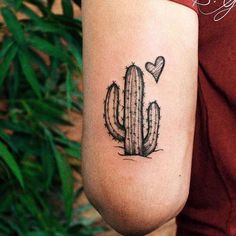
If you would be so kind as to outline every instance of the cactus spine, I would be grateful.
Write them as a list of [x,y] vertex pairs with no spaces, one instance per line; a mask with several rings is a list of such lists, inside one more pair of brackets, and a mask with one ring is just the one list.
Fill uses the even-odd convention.
[[124,95],[124,107],[120,106],[119,93],[119,88],[114,81],[108,88],[108,89],[104,104],[104,113],[105,125],[110,135],[116,140],[124,143],[124,155],[137,155],[146,157],[155,150],[157,145],[160,116],[160,108],[156,102],[151,102],[147,110],[147,114],[148,130],[146,135],[144,138],[144,127],[143,106],[144,88],[143,73],[140,68],[134,65],[127,68],[125,76]]

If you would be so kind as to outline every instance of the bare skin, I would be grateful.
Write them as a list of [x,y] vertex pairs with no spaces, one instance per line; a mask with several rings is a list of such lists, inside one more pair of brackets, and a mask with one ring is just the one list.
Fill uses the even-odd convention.
[[[197,79],[198,22],[196,13],[188,8],[166,0],[150,0],[146,1],[138,0],[129,1],[121,0],[83,0],[84,47],[84,85],[85,99],[83,145],[83,171],[85,191],[89,199],[111,226],[119,232],[126,235],[143,235],[150,232],[177,215],[184,205],[188,195],[191,165],[191,160],[195,118]],[[160,118],[159,136],[155,150],[149,154],[148,158],[141,155],[126,155],[124,151],[124,142],[119,143],[108,135],[107,129],[104,125],[104,99],[106,95],[108,86],[115,82],[120,88],[120,93],[124,88],[124,78],[126,67],[132,65],[132,61],[144,72],[145,93],[143,106],[145,119],[149,118],[146,110],[149,102],[156,101],[160,109]],[[154,68],[144,68],[147,62],[154,62],[158,56],[163,56],[165,60],[165,66],[159,78],[158,71],[151,72]],[[121,92],[121,104],[124,100]]]

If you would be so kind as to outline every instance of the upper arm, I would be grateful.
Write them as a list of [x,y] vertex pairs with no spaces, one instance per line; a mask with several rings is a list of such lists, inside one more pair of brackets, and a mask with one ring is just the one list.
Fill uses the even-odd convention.
[[[198,22],[196,13],[188,8],[166,0],[131,1],[119,0],[85,0],[83,4],[84,50],[84,85],[85,99],[83,145],[83,170],[85,189],[87,194],[92,202],[102,214],[106,220],[119,230],[134,230],[131,226],[141,231],[144,223],[151,229],[177,214],[184,203],[188,193],[193,139],[196,101],[197,77]],[[157,83],[154,78],[145,68],[146,61],[154,62],[159,55],[165,58],[165,65]],[[148,131],[151,136],[151,145],[155,144],[155,139],[158,135],[155,151],[151,148],[147,158],[140,155],[130,156],[128,151],[138,149],[147,150],[148,140]],[[129,135],[131,140],[127,144],[127,136],[117,143],[117,132],[122,136]],[[138,67],[136,71],[127,71],[126,67],[133,63]],[[149,103],[155,101],[159,108],[153,106],[148,114]],[[117,108],[117,95],[119,91],[120,102],[121,108]],[[127,73],[137,77],[137,81],[128,78]],[[110,87],[114,80],[120,90]],[[152,72],[157,74],[157,69],[151,67]],[[130,81],[130,88],[124,81]],[[139,68],[142,72],[144,76],[139,75]],[[141,116],[135,114],[141,110]],[[129,127],[134,132],[129,134]],[[127,103],[128,97],[133,100]],[[159,122],[159,129],[155,125]]]

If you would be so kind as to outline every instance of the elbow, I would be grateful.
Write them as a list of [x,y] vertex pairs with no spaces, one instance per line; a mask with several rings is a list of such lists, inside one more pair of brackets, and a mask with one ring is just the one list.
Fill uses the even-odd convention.
[[[159,169],[161,163],[149,165],[149,162],[143,162],[146,160],[140,159],[143,165],[138,165],[139,158],[136,162],[124,162],[123,160],[114,162],[98,163],[95,165],[87,160],[83,162],[82,168],[84,191],[89,200],[98,211],[106,222],[114,229],[122,235],[133,236],[131,235],[140,236],[145,235],[160,227],[178,214],[182,209],[187,199],[189,190],[189,168],[185,167],[183,171],[176,168],[170,168],[166,165]],[[160,162],[163,160],[159,159],[152,159]]]
[[[175,217],[177,213],[182,209],[182,205],[179,209],[171,208],[173,209],[163,209],[161,206],[159,209],[155,206],[155,210],[148,207],[148,203],[144,209],[138,205],[134,204],[127,207],[122,206],[118,206],[114,208],[107,209],[103,208],[100,212],[103,218],[112,228],[118,232],[123,235],[132,236],[132,235],[137,236],[142,236],[150,233],[157,229],[167,222],[171,219]],[[106,208],[110,208],[107,205]]]
[[148,234],[157,229],[165,223],[176,216],[182,209],[185,204],[187,197],[188,193],[179,193],[174,196],[169,196],[157,194],[155,195],[149,195],[141,190],[132,192],[132,195],[129,190],[117,187],[103,190],[105,194],[101,195],[96,193],[85,187],[85,191],[88,198],[102,216],[105,221],[114,229],[118,232],[123,235],[131,235],[140,236]]

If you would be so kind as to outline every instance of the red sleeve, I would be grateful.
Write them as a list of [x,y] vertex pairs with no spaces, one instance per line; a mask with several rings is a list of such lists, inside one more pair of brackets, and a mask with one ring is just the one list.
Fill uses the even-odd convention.
[[181,4],[190,8],[194,10],[197,14],[199,13],[198,10],[197,3],[196,5],[195,0],[171,0],[171,1]]

